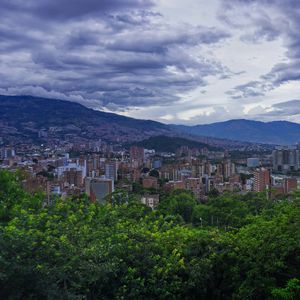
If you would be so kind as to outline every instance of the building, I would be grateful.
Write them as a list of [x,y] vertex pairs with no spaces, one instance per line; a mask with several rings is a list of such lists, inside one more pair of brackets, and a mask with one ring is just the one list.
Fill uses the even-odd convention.
[[256,192],[261,192],[266,190],[269,189],[271,181],[270,174],[269,170],[264,168],[259,168],[261,169],[256,169],[254,172],[254,177],[253,190]]
[[7,159],[15,157],[16,154],[14,149],[10,148],[5,148],[1,150],[0,153],[0,158],[3,159]]
[[165,184],[165,189],[168,190],[173,191],[171,190],[181,189],[185,189],[185,185],[183,181],[170,181]]
[[208,194],[211,189],[211,185],[213,182],[209,176],[207,175],[205,175],[201,177],[201,179],[204,189],[205,193]]
[[283,189],[285,194],[287,194],[297,189],[297,179],[295,178],[284,178],[283,183]]
[[181,146],[180,148],[176,149],[176,153],[175,154],[177,158],[179,158],[189,156],[189,147],[187,146]]
[[105,177],[111,179],[115,180],[115,182],[118,178],[118,162],[116,161],[111,161],[113,162],[106,163],[105,166]]
[[150,176],[150,177],[143,178],[142,184],[144,189],[145,188],[150,189],[150,188],[157,189],[158,187],[158,181],[156,177],[154,177]]
[[300,169],[300,152],[296,147],[292,146],[284,146],[282,147],[277,147],[272,153],[273,170],[278,172],[282,172],[297,171]]
[[58,177],[58,178],[62,177],[65,173],[66,171],[75,170],[80,171],[82,175],[82,178],[86,177],[86,164],[84,161],[84,165],[80,165],[78,161],[76,162],[72,162],[74,163],[67,162],[66,165],[63,165],[56,168],[56,174]]
[[141,166],[144,162],[144,148],[142,147],[132,146],[130,149],[130,158],[132,166],[132,167],[136,167]]
[[260,166],[260,159],[258,158],[247,158],[247,167],[250,168],[256,168]]
[[114,192],[114,182],[112,179],[104,178],[95,178],[87,177],[85,180],[85,186],[86,194],[90,197],[92,201],[101,203],[105,203],[105,197]]
[[157,194],[153,195],[146,195],[142,196],[141,201],[144,204],[148,206],[152,209],[156,209],[155,208],[159,203],[159,195]]
[[42,176],[38,176],[36,177],[32,177],[22,181],[22,186],[26,191],[31,193],[42,192],[47,192],[48,183],[48,179]]
[[228,178],[235,174],[236,173],[235,168],[235,164],[231,162],[232,161],[228,159],[224,161],[223,166],[223,174],[224,178]]
[[154,160],[152,164],[152,168],[158,169],[162,167],[162,161],[158,159]]
[[64,181],[70,185],[73,185],[78,187],[82,186],[83,182],[82,171],[75,168],[72,168],[69,170],[64,171]]
[[196,199],[199,201],[203,198],[204,190],[201,178],[187,178],[185,181],[185,188],[188,190],[192,191]]
[[140,169],[136,168],[135,167],[132,171],[131,175],[133,183],[134,182],[135,182],[139,181],[141,177],[141,173]]

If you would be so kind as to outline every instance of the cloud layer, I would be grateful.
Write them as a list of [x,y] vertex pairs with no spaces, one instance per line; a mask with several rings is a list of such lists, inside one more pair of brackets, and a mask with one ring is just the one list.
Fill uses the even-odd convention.
[[87,0],[63,1],[44,0],[40,1],[7,1],[3,3],[1,16],[5,19],[0,28],[0,48],[2,52],[1,79],[0,87],[2,92],[13,93],[24,93],[52,97],[60,97],[93,103],[93,107],[114,110],[120,110],[132,107],[160,105],[169,105],[181,99],[178,95],[205,84],[205,78],[210,75],[223,77],[228,71],[219,62],[207,59],[200,54],[192,55],[192,50],[203,45],[214,44],[228,37],[227,33],[217,29],[186,24],[170,25],[158,13],[152,12],[153,2],[148,0],[106,1]]
[[[235,89],[229,92],[234,98],[239,99],[255,96],[263,96],[268,92],[288,82],[300,80],[300,37],[299,33],[300,21],[300,2],[296,0],[255,0],[251,1],[245,0],[230,0],[228,5],[224,3],[225,12],[229,10],[234,11],[233,7],[238,10],[243,17],[240,21],[232,25],[242,28],[247,25],[253,28],[253,34],[249,36],[241,36],[245,39],[252,39],[253,42],[264,39],[268,40],[281,39],[282,43],[286,50],[285,55],[285,61],[274,65],[268,73],[262,75],[257,79],[241,85],[236,86]],[[226,22],[230,22],[226,14],[220,17]],[[266,57],[269,54],[265,53]]]

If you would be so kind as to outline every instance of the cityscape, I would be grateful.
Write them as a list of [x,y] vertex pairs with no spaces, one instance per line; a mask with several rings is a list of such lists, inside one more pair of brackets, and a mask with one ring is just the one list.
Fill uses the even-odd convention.
[[300,300],[300,0],[0,0],[0,300]]
[[22,184],[25,189],[30,192],[44,192],[47,201],[56,196],[65,198],[86,193],[92,201],[104,203],[105,198],[116,191],[124,191],[137,194],[142,202],[154,209],[159,202],[159,194],[161,190],[170,191],[177,189],[185,189],[191,191],[198,203],[206,203],[209,194],[214,193],[220,194],[228,192],[243,194],[250,192],[268,192],[268,197],[275,198],[281,195],[287,195],[299,188],[300,180],[300,146],[277,146],[272,150],[267,150],[256,151],[255,156],[246,156],[242,150],[229,151],[225,150],[212,151],[205,148],[190,148],[186,146],[182,146],[176,149],[175,153],[160,152],[138,146],[131,146],[126,149],[119,145],[115,146],[101,141],[78,142],[63,141],[60,146],[52,147],[47,145],[47,132],[43,130],[37,134],[45,140],[45,144],[37,146],[22,144],[15,147],[2,146],[0,154],[1,168],[12,171],[21,170],[24,177]]

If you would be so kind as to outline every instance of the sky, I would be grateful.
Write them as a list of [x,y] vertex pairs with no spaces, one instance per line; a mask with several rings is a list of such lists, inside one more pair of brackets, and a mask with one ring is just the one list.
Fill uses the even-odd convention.
[[11,95],[28,95],[74,101],[95,109],[112,112],[136,118],[150,119],[166,123],[194,125],[243,118],[263,121],[282,120],[300,122],[300,0],[105,0],[0,0],[0,94]]

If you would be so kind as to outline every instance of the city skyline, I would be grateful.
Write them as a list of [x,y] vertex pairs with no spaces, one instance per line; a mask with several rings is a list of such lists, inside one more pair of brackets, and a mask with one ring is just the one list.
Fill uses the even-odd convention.
[[1,52],[0,94],[24,94],[75,101],[95,109],[114,112],[136,118],[151,119],[165,123],[189,124],[201,124],[240,118],[265,121],[278,120],[300,122],[299,78],[299,38],[297,32],[300,2],[294,1],[255,1],[237,0],[189,1],[144,0],[108,1],[78,0],[69,5],[68,1],[10,1],[2,0],[0,35]]

